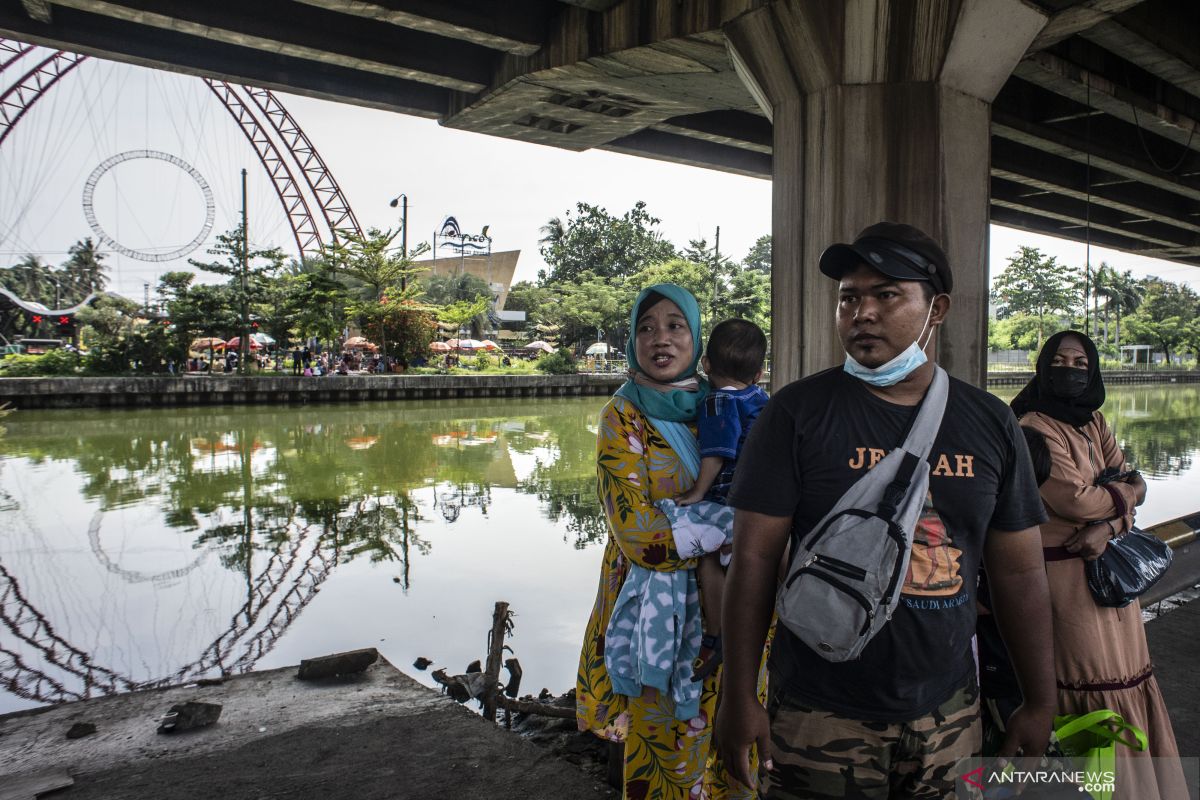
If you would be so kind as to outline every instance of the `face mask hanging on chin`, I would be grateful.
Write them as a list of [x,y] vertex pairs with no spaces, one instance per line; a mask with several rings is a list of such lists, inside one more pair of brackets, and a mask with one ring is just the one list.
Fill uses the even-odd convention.
[[[929,324],[932,312],[932,306],[936,296],[931,302],[925,323],[918,337],[904,350],[892,359],[876,368],[865,367],[847,352],[844,371],[852,376],[877,387],[887,387],[897,384],[928,361],[923,346],[918,344]],[[932,335],[931,328],[925,343],[926,347]]]

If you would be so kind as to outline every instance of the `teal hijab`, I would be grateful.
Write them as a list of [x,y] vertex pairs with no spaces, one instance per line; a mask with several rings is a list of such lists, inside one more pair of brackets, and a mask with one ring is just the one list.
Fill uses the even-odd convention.
[[[677,388],[660,388],[639,383],[631,377],[615,394],[630,401],[649,417],[672,422],[688,422],[696,419],[696,410],[708,391],[708,383],[701,379],[697,389]],[[675,303],[683,313],[693,339],[692,359],[686,368],[672,380],[678,383],[694,377],[702,350],[700,331],[700,310],[697,302],[690,292],[675,284],[666,283],[648,286],[640,292],[633,305],[630,317],[630,333],[626,349],[627,362],[633,372],[645,375],[644,370],[637,360],[636,349],[637,320],[642,304],[651,293],[656,293]]]

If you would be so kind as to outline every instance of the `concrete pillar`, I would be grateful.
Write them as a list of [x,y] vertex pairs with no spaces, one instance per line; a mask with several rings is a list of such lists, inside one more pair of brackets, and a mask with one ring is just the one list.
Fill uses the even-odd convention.
[[982,386],[986,367],[987,268],[990,104],[1046,20],[1046,15],[1020,0],[773,0],[730,21],[724,28],[738,74],[773,122],[773,383],[775,387],[841,362],[845,356],[834,332],[835,284],[818,271],[818,256],[829,243],[852,240],[859,230],[882,219],[916,225],[944,245],[954,273],[953,310],[939,338],[939,360],[953,375]]

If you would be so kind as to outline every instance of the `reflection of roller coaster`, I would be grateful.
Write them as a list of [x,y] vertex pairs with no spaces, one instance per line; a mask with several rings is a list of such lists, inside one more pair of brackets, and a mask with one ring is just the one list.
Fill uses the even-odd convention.
[[116,574],[128,583],[149,582],[160,584],[180,578],[197,568],[208,557],[208,551],[203,551],[185,567],[151,574],[125,569],[114,563],[102,547],[99,536],[103,513],[98,511],[93,517],[88,532],[89,545],[93,554],[109,573]]
[[266,566],[250,586],[246,602],[234,613],[227,630],[204,649],[200,657],[181,667],[168,676],[139,681],[94,663],[90,655],[59,636],[47,618],[24,596],[15,577],[0,563],[0,621],[11,634],[38,654],[41,664],[28,664],[16,648],[0,643],[0,685],[18,697],[45,703],[57,703],[126,691],[183,683],[214,673],[226,675],[249,671],[258,659],[267,654],[319,589],[337,563],[337,545],[324,549],[322,545],[330,544],[333,535],[312,532],[307,524],[273,552]]

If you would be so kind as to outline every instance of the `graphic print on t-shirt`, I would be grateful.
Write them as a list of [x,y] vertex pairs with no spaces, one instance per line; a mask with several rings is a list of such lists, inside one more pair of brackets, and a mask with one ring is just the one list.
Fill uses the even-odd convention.
[[954,546],[953,540],[946,526],[934,506],[931,491],[926,496],[921,516],[916,527],[909,567],[902,594],[930,597],[948,597],[957,594],[963,586],[959,568],[962,551]]

